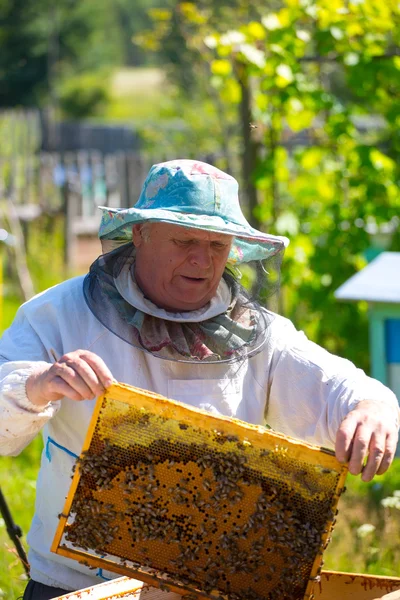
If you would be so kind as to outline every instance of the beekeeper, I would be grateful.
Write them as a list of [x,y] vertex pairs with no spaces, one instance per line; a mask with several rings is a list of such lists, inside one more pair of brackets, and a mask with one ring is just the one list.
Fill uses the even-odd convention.
[[[346,360],[332,355],[299,333],[290,321],[264,308],[260,302],[276,290],[276,274],[287,240],[252,229],[240,210],[237,180],[208,164],[189,160],[177,160],[152,166],[136,206],[124,210],[104,209],[100,231],[105,253],[96,260],[86,276],[74,278],[45,291],[22,306],[0,342],[0,449],[3,454],[16,455],[42,430],[44,448],[37,486],[36,510],[29,534],[31,577],[23,599],[44,600],[97,583],[113,574],[93,571],[75,561],[50,553],[50,548],[69,486],[72,466],[81,449],[96,398],[116,379],[219,414],[258,424],[267,422],[273,429],[301,439],[336,449],[339,461],[349,460],[350,472],[367,480],[387,470],[395,452],[398,430],[398,402],[391,391]],[[241,283],[237,266],[242,266],[243,279]]]

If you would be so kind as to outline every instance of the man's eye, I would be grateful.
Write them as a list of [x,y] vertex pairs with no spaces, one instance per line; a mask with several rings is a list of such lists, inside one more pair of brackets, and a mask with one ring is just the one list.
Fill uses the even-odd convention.
[[184,240],[174,239],[173,242],[178,246],[182,247],[186,247],[186,246],[190,245],[191,241],[189,240]]
[[218,250],[222,250],[227,248],[227,244],[226,244],[222,242],[212,242],[212,246],[216,249]]

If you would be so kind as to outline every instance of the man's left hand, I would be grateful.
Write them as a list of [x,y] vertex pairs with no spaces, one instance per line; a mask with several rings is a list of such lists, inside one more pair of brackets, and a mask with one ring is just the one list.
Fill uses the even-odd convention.
[[349,462],[349,472],[354,475],[362,474],[363,481],[371,481],[374,476],[383,474],[389,467],[395,454],[398,436],[398,426],[399,418],[394,407],[368,400],[363,400],[345,418],[340,425],[336,438],[336,457],[341,462]]

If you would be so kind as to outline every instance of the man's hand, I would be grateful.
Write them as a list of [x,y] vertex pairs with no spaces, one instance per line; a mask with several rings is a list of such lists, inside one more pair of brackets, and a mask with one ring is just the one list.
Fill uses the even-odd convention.
[[26,381],[26,391],[29,401],[38,406],[44,406],[49,402],[58,400],[65,396],[76,401],[95,398],[103,393],[105,389],[113,383],[112,374],[102,359],[92,352],[85,350],[76,350],[63,356],[52,365],[39,372],[32,374]]
[[398,435],[398,426],[399,418],[393,407],[383,404],[379,404],[373,401],[363,400],[345,418],[342,422],[336,436],[336,456],[340,462],[349,462],[349,472],[354,475],[362,474],[362,480],[369,481],[377,474],[383,474],[389,467],[395,454]]

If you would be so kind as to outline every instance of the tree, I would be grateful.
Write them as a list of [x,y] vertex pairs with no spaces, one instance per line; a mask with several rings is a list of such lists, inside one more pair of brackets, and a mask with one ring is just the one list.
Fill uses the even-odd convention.
[[[400,205],[399,117],[400,111],[400,13],[397,1],[287,0],[269,12],[252,3],[253,11],[241,12],[242,2],[224,3],[225,20],[215,19],[214,2],[199,3],[177,2],[174,10],[159,17],[150,38],[154,47],[162,48],[177,19],[187,48],[193,58],[191,68],[194,80],[207,83],[228,118],[234,115],[242,156],[242,173],[254,224],[271,232],[290,235],[292,242],[287,252],[284,273],[284,311],[301,327],[330,350],[346,355],[366,368],[368,359],[365,306],[338,306],[333,295],[334,289],[366,263],[363,255],[369,244],[367,224],[393,221],[398,217]],[[361,116],[368,120],[364,131],[356,125]]]
[[0,0],[0,38],[1,42],[0,65],[0,107],[23,106],[36,106],[51,99],[57,92],[57,87],[64,78],[90,70],[96,70],[119,63],[122,52],[113,4],[110,0],[80,2],[76,0],[59,0],[55,3],[48,0]]
[[151,11],[161,4],[169,6],[171,1],[162,3],[158,0],[135,0],[134,4],[132,0],[115,0],[114,4],[114,8],[118,22],[123,48],[123,61],[125,65],[132,66],[141,66],[155,63],[155,54],[146,52],[138,45],[134,42],[135,36],[139,35],[144,30],[149,29],[152,25]]

